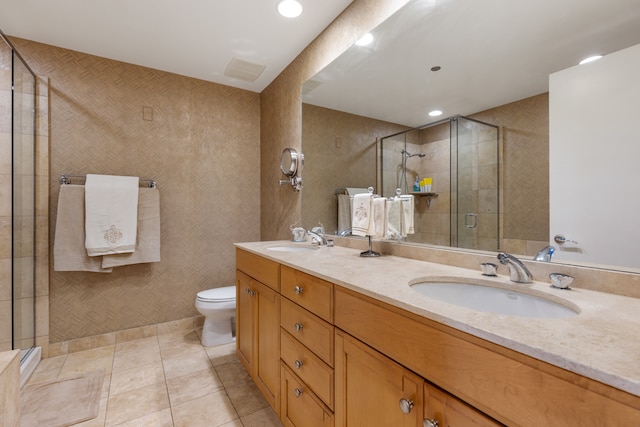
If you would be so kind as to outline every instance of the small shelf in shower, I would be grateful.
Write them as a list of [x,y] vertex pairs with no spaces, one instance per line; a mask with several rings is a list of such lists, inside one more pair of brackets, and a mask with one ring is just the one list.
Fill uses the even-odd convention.
[[426,196],[426,201],[427,207],[430,207],[431,200],[438,197],[438,193],[430,192],[412,192],[408,194],[410,194],[421,198]]

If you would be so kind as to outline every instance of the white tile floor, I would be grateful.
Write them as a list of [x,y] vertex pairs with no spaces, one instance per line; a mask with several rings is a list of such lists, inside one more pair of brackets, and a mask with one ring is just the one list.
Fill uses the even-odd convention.
[[27,384],[51,380],[101,368],[106,370],[99,414],[97,418],[81,423],[76,426],[105,427],[109,426],[180,427],[220,426],[227,427],[281,427],[279,420],[253,383],[235,355],[235,343],[216,347],[203,347],[195,330],[187,330],[117,344],[49,358],[42,360]]

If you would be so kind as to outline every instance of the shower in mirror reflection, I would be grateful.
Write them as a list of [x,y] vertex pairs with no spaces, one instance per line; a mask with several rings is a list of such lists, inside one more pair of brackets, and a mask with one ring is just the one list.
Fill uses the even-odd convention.
[[[410,153],[404,149],[401,150],[402,158],[400,178],[397,187],[403,190],[403,194],[408,194],[410,191],[410,187],[407,181],[406,171],[407,167],[406,165],[407,159],[416,156],[422,158],[426,156],[424,153],[413,153],[415,154]],[[416,174],[416,181],[418,178]]]

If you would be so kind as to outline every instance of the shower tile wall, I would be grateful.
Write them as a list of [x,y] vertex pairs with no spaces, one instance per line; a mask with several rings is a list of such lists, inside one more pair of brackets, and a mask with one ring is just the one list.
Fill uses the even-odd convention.
[[[50,288],[47,302],[44,287],[38,286],[38,316],[49,314],[49,341],[53,343],[197,316],[193,300],[197,291],[234,283],[235,269],[233,242],[259,240],[260,202],[260,102],[258,94],[234,88],[101,58],[30,41],[12,38],[13,43],[36,73],[48,77],[50,85],[50,183],[47,193],[50,197],[48,212],[51,224],[55,225],[59,186],[57,177],[62,173],[75,174],[97,173],[131,175],[157,179],[161,197],[161,263],[122,267],[109,274],[50,271]],[[143,116],[143,108],[152,111],[152,117]],[[53,245],[54,229],[52,225],[49,236]]]

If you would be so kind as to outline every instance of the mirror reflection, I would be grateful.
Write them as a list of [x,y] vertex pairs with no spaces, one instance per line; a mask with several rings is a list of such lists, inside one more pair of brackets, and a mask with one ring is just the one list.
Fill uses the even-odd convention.
[[[385,177],[384,137],[438,121],[427,114],[434,109],[442,110],[445,116],[461,114],[475,120],[496,125],[500,130],[498,234],[500,249],[517,254],[532,255],[549,243],[549,74],[575,65],[581,59],[594,53],[608,54],[640,42],[640,4],[639,0],[535,1],[512,2],[505,0],[449,0],[439,1],[413,0],[372,32],[374,41],[368,46],[354,46],[303,85],[303,146],[307,156],[306,180],[302,203],[302,218],[307,227],[322,222],[328,232],[338,232],[336,190],[348,187],[361,188],[372,186],[378,191],[391,191],[386,186],[411,187],[417,174],[437,175],[421,163],[427,156],[406,158],[406,177],[397,177],[402,161],[399,150]],[[452,246],[450,232],[449,239],[414,235],[415,242]],[[431,215],[447,203],[439,188],[437,198],[432,198]],[[407,147],[406,153],[427,153],[427,147]],[[446,182],[440,178],[433,181],[434,188]]]

